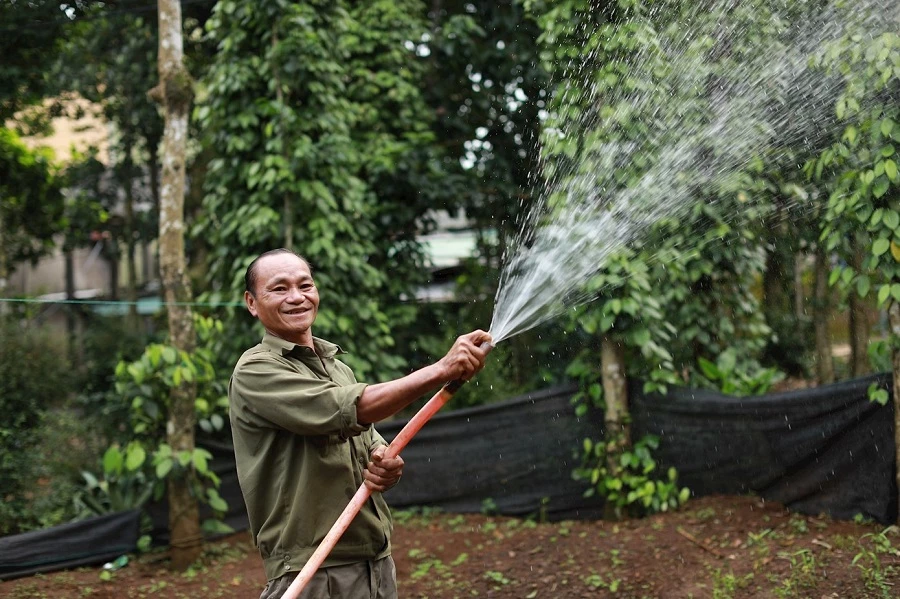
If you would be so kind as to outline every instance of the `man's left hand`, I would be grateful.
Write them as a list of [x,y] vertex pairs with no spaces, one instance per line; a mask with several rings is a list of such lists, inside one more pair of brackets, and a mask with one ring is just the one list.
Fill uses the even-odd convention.
[[364,483],[371,491],[383,492],[392,487],[400,480],[404,463],[403,459],[399,456],[392,458],[385,457],[386,446],[379,446],[371,453],[371,459],[363,473],[364,479]]

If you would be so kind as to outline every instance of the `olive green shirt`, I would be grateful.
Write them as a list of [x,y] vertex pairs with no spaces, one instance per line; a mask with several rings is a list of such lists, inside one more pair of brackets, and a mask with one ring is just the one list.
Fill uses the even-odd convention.
[[[349,367],[334,358],[343,351],[336,345],[314,337],[314,349],[296,345],[267,333],[260,344],[243,353],[236,366],[229,384],[230,417],[239,482],[247,508],[252,536],[263,558],[268,581],[300,570],[315,550],[363,482],[363,472],[375,447],[387,444],[371,425],[361,425],[357,420],[356,407],[366,385],[358,382]],[[324,563],[326,567],[385,557],[391,553],[392,519],[382,495],[374,492]]]

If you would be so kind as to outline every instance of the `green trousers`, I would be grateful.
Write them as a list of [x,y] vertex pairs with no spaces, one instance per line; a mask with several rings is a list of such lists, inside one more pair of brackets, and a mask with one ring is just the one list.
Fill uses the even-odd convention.
[[[397,599],[396,571],[393,559],[389,556],[379,560],[360,562],[348,565],[320,568],[313,577],[299,597],[299,599]],[[292,573],[268,582],[259,599],[280,599],[298,574]]]

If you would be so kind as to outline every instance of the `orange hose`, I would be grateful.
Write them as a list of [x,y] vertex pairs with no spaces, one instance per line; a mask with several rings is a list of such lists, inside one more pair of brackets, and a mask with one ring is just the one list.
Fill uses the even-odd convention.
[[[370,496],[372,491],[363,483],[323,540],[284,594],[282,599],[296,599],[306,586]],[[461,385],[462,381],[454,381],[447,384],[430,399],[401,430],[385,451],[385,458],[394,458],[399,454],[430,418],[442,408],[452,397],[454,393]]]

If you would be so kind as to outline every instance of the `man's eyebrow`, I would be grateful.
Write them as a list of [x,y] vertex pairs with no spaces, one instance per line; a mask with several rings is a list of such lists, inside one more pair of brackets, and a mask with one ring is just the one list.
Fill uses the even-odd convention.
[[[270,287],[282,284],[291,282],[294,278],[288,275],[278,275],[266,282],[266,287]],[[297,277],[296,280],[300,282],[312,281],[312,277],[304,274]]]

